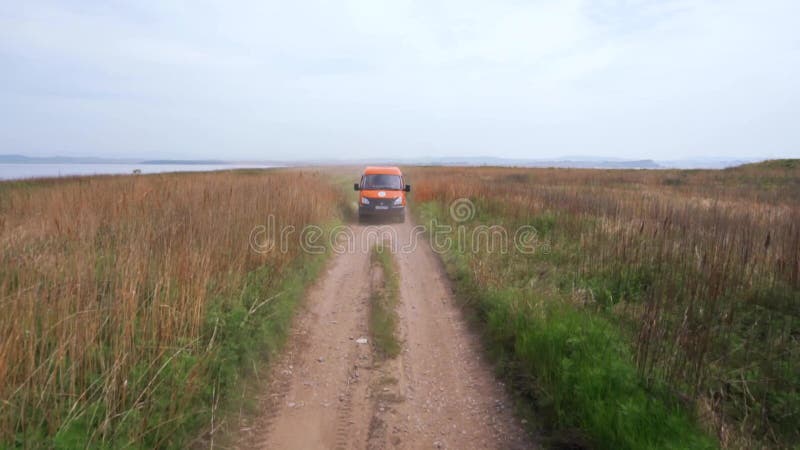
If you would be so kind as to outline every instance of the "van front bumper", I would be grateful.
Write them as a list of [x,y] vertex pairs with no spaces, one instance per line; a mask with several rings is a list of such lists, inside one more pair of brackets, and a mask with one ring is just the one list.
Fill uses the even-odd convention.
[[372,205],[374,204],[367,205],[359,205],[359,216],[377,216],[396,215],[400,215],[404,214],[405,210],[405,205],[393,206],[395,205]]

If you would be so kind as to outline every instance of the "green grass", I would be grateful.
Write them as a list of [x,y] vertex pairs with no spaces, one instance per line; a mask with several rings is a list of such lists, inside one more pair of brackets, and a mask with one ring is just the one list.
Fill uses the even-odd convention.
[[[546,435],[553,445],[578,445],[604,449],[704,449],[717,447],[715,440],[703,432],[690,411],[674,397],[664,385],[645,381],[639,375],[631,351],[631,345],[621,329],[601,312],[576,307],[559,285],[566,277],[558,274],[565,262],[573,258],[554,251],[517,260],[503,260],[507,267],[494,273],[501,281],[490,284],[477,282],[474,264],[481,255],[455,248],[443,255],[448,273],[453,280],[459,300],[472,312],[485,335],[489,352],[514,389],[535,411]],[[621,279],[592,279],[595,285],[604,287],[607,292],[606,304],[613,304],[620,295],[632,299],[648,285],[649,272],[633,272],[620,275]],[[435,218],[441,223],[447,220],[447,210],[438,202],[428,202],[416,208],[424,224]],[[552,275],[534,290],[526,287],[526,278],[533,267],[544,268]],[[554,218],[546,214],[533,220],[547,235],[552,231]],[[501,222],[501,217],[483,218]]]
[[382,286],[373,287],[370,299],[370,331],[374,345],[381,357],[392,358],[398,355],[401,347],[397,335],[397,325],[398,319],[396,310],[399,293],[399,278],[391,251],[386,247],[379,243],[372,248],[371,255],[372,263],[378,265],[382,271]]

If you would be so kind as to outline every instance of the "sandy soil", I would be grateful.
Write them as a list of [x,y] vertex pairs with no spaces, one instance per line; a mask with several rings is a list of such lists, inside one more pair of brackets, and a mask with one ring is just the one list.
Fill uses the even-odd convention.
[[423,239],[414,251],[402,251],[412,235],[412,224],[388,225],[393,229],[399,251],[395,255],[400,276],[399,332],[402,343],[402,353],[395,359],[379,360],[373,353],[371,343],[359,344],[359,338],[368,337],[369,294],[375,283],[375,268],[371,267],[368,250],[371,232],[368,226],[351,225],[356,244],[352,250],[334,256],[320,279],[310,291],[303,310],[299,312],[286,352],[273,366],[269,384],[265,388],[261,414],[241,429],[237,448],[305,449],[396,448],[511,449],[536,447],[512,414],[511,404],[503,387],[495,378],[490,367],[482,357],[478,339],[464,322],[436,256]]

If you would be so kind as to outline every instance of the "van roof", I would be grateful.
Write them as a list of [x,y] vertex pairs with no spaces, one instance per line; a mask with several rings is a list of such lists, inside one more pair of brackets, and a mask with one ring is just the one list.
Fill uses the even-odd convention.
[[403,175],[398,167],[390,166],[369,166],[365,168],[364,173],[365,175],[372,174],[382,174]]

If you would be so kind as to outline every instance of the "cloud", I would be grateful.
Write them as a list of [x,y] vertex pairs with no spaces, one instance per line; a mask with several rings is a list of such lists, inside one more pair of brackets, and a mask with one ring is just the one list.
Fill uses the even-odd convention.
[[0,151],[35,154],[51,153],[217,157],[221,147],[232,158],[266,158],[368,156],[379,150],[407,156],[499,154],[514,157],[543,157],[577,153],[614,156],[666,158],[709,153],[732,156],[798,154],[800,131],[793,123],[800,110],[800,34],[793,22],[800,12],[798,4],[790,0],[706,2],[676,0],[456,1],[231,2],[148,0],[134,3],[33,1],[0,5]]

